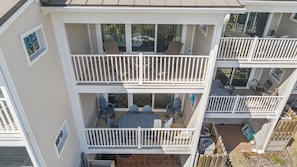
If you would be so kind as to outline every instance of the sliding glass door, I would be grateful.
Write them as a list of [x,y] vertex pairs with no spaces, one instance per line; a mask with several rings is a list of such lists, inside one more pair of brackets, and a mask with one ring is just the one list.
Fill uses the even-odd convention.
[[257,36],[262,37],[265,28],[269,13],[247,13],[245,14],[231,14],[228,23],[227,23],[225,28],[225,32],[240,32],[245,33],[251,36]]
[[102,38],[103,42],[111,42],[116,41],[119,48],[122,52],[126,52],[126,42],[125,29],[125,25],[123,24],[102,24],[101,27],[102,34]]
[[109,94],[108,95],[108,100],[113,104],[114,104],[117,109],[126,110],[127,110],[130,105],[135,104],[139,107],[141,108],[146,105],[149,105],[153,107],[155,111],[156,110],[166,110],[166,106],[174,100],[174,94],[159,94],[139,93],[130,94],[122,93],[111,93]]
[[230,68],[218,67],[217,70],[215,79],[219,79],[225,85],[230,84],[237,87],[246,87],[250,77],[251,72],[251,68]]
[[[101,24],[101,30],[102,42],[109,42],[116,41],[119,48],[122,52],[130,51],[135,52],[154,52],[152,53],[161,52],[166,52],[169,42],[173,41],[177,42],[181,42],[182,34],[182,25],[161,24],[155,25],[157,24]],[[129,38],[126,37],[129,36]]]

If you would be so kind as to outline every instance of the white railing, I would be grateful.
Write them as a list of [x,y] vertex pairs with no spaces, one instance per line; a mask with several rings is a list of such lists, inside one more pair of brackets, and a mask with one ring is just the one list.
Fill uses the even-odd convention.
[[253,38],[231,37],[221,37],[220,42],[219,49],[217,58],[226,60],[230,59],[234,59],[250,61],[274,61],[297,60],[297,38],[259,38],[257,37]]
[[10,108],[8,104],[8,100],[5,98],[1,89],[0,87],[0,133],[6,133],[4,134],[10,133],[20,133],[17,127],[13,117],[11,113],[11,112]]
[[78,83],[121,83],[138,84],[151,83],[162,84],[166,83],[175,84],[195,84],[204,83],[207,65],[208,63],[208,56],[177,55],[128,55],[122,54],[124,55],[72,55],[72,60],[77,84]]
[[118,148],[124,147],[127,148],[139,148],[137,149],[146,148],[190,148],[192,144],[192,140],[194,131],[194,129],[177,128],[154,128],[150,129],[146,128],[124,128],[126,129],[118,128],[86,128],[85,131],[87,146],[90,148],[98,147],[111,148],[119,147]]
[[206,113],[258,113],[256,114],[265,113],[275,113],[276,109],[280,102],[283,97],[281,96],[210,96],[209,99]]

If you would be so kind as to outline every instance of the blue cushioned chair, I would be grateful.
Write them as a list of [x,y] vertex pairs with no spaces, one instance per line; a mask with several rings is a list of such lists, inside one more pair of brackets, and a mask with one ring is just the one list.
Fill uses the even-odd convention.
[[167,119],[172,113],[174,115],[174,119],[176,119],[178,111],[180,113],[181,113],[181,109],[182,107],[180,98],[175,98],[173,102],[169,104],[168,104],[166,108],[167,108],[166,115]]
[[103,98],[100,98],[98,104],[99,116],[100,118],[103,114],[105,121],[106,122],[107,122],[107,118],[110,117],[112,118],[115,117],[114,108],[115,107],[112,103],[108,102]]

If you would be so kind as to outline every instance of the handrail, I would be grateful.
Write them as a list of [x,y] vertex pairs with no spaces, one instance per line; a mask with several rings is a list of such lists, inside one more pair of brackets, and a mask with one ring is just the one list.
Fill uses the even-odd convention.
[[253,37],[255,38],[249,37],[221,37],[220,41],[219,50],[217,58],[220,59],[229,60],[236,59],[244,61],[280,61],[293,60],[297,60],[297,38],[263,38]]
[[142,128],[85,128],[85,134],[87,143],[87,147],[112,147],[112,148],[116,147],[135,148],[141,149],[142,148],[190,148],[192,143],[193,134],[195,129],[191,128],[190,129],[182,128]]
[[208,102],[207,111],[205,112],[210,113],[264,113],[275,112],[276,109],[280,102],[283,97],[284,96],[241,96],[237,95],[239,96],[210,96]]
[[119,55],[106,55],[71,55],[72,62],[77,84],[86,83],[116,83],[139,84],[203,84],[205,80],[206,70],[208,63],[209,56],[185,55],[131,55],[127,54]]

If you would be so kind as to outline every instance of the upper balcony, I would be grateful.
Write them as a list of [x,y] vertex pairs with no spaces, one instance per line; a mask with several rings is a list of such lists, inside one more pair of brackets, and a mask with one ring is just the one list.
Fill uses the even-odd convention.
[[208,56],[182,55],[144,55],[140,54],[138,55],[125,54],[121,55],[72,55],[72,61],[77,84],[153,84],[185,84],[190,85],[197,84],[204,84],[207,66],[208,64]]
[[219,49],[217,59],[220,60],[234,60],[252,62],[254,63],[258,61],[272,62],[279,61],[288,61],[292,63],[296,63],[297,59],[297,38],[269,38],[247,37],[222,37],[220,41]]
[[218,51],[217,60],[219,64],[225,62],[231,62],[243,65],[263,67],[263,66],[272,67],[275,65],[288,67],[287,65],[295,66],[297,59],[297,35],[295,31],[297,27],[296,23],[296,19],[293,18],[291,13],[285,13],[281,15],[276,13],[249,13],[245,14],[232,14],[229,21],[226,26],[222,37],[221,37]]
[[[75,75],[75,81],[77,85],[82,86],[99,84],[110,85],[128,85],[133,86],[150,85],[154,86],[171,85],[178,87],[204,88],[205,84],[205,80],[211,57],[217,56],[211,48],[213,36],[214,26],[208,25],[208,34],[204,35],[202,30],[199,25],[159,24],[71,24],[69,23],[65,25],[68,39],[72,69]],[[111,48],[111,42],[115,45]]]

